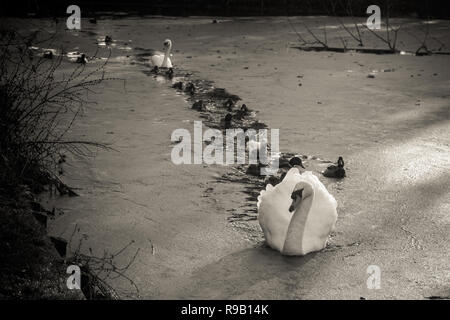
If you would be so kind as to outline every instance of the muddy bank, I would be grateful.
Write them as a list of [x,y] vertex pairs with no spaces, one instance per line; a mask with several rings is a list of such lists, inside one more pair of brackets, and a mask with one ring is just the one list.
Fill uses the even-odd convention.
[[[0,268],[2,273],[0,299],[25,300],[83,300],[87,299],[100,300],[109,300],[123,298],[119,296],[118,292],[105,281],[105,274],[111,273],[121,277],[120,273],[125,272],[126,268],[118,267],[115,263],[116,256],[122,252],[112,254],[106,253],[100,257],[96,257],[91,254],[85,254],[81,252],[82,243],[74,244],[71,238],[67,239],[48,235],[47,229],[51,221],[64,214],[61,210],[47,210],[39,202],[39,196],[32,192],[27,185],[0,187],[0,223],[1,227]],[[79,281],[74,273],[73,266],[78,266],[80,273]],[[74,234],[80,230],[73,230]],[[121,251],[127,250],[126,246]],[[71,276],[72,281],[68,283]],[[72,288],[77,285],[81,287]]]
[[1,188],[0,199],[0,262],[1,280],[0,299],[7,299],[86,299],[80,290],[69,290],[66,285],[67,277],[66,271],[68,264],[55,247],[55,243],[49,238],[46,232],[48,213],[39,210],[39,205],[30,190],[24,186],[17,186],[13,189],[10,185],[8,189]]

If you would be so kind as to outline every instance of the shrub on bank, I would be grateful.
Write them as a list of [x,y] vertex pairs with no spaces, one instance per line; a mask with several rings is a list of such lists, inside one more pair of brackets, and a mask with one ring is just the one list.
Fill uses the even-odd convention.
[[0,30],[0,184],[5,185],[26,184],[35,192],[42,191],[44,185],[53,184],[61,194],[75,194],[61,182],[55,171],[58,164],[64,160],[64,153],[69,152],[80,154],[87,152],[90,147],[105,147],[93,142],[67,140],[65,136],[87,102],[85,97],[92,87],[104,80],[104,64],[94,71],[86,72],[85,65],[77,64],[68,76],[57,71],[65,59],[62,53],[49,56],[39,51],[38,45],[51,43],[54,35],[41,37],[36,33],[29,35],[23,35],[14,30]]

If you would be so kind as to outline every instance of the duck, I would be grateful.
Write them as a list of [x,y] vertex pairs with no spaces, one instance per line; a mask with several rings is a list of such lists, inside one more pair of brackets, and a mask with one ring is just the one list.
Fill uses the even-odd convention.
[[247,168],[246,170],[246,174],[254,176],[260,176],[261,170],[261,168],[259,164],[250,164]]
[[344,167],[344,161],[342,156],[341,155],[338,159],[337,164],[328,166],[326,170],[321,173],[326,177],[333,178],[343,178],[347,175],[346,174]]
[[229,129],[231,127],[232,123],[232,115],[229,113],[227,113],[224,119],[224,125],[225,129]]
[[113,40],[111,36],[107,35],[106,34],[104,41],[106,44],[110,44]]
[[43,57],[47,59],[52,59],[54,55],[52,50],[45,50],[43,54]]
[[223,105],[223,107],[227,109],[227,110],[231,112],[233,108],[234,104],[234,101],[230,98],[228,99],[227,99]]
[[279,177],[278,177],[274,175],[270,175],[266,177],[264,181],[264,185],[267,186],[269,184],[273,185],[271,186],[275,186],[282,181],[281,180]]
[[203,100],[197,100],[199,101],[195,101],[192,106],[192,109],[199,111],[202,111],[203,109],[204,104]]
[[166,39],[163,44],[164,48],[164,52],[156,51],[152,51],[150,57],[150,59],[153,65],[158,67],[161,68],[173,68],[172,63],[170,58],[171,54],[172,46],[172,42],[170,39]]
[[158,74],[159,72],[159,67],[158,66],[154,66],[151,70],[151,73]]
[[87,59],[85,54],[83,53],[79,56],[78,56],[75,62],[78,63],[84,64],[87,63]]
[[249,111],[248,106],[247,108],[246,104],[242,104],[241,108],[236,112],[235,117],[236,119],[241,120],[247,115],[248,115]]
[[195,94],[196,90],[195,85],[191,82],[189,82],[186,86],[184,91],[190,94],[191,96]]
[[172,85],[172,88],[179,90],[182,90],[183,86],[183,82],[179,81],[177,82]]
[[301,168],[305,169],[304,165],[303,164],[302,159],[299,157],[296,156],[292,157],[289,161],[289,165],[292,167],[300,166]]
[[301,174],[302,173],[306,170],[306,169],[303,164],[302,159],[299,157],[295,156],[288,160],[284,157],[280,157],[279,160],[279,169],[281,170],[281,174],[279,178],[278,179],[278,183],[282,181],[285,177],[287,173],[290,168],[297,168]]
[[173,68],[169,68],[166,72],[166,75],[169,79],[173,79],[174,73],[174,72]]
[[300,166],[301,168],[305,169],[305,168],[300,157],[295,156],[289,159],[285,156],[281,156],[280,158],[279,156],[279,168],[287,168],[289,169],[296,166]]
[[264,234],[265,239],[268,246],[278,251],[283,255],[292,256],[302,256],[312,252],[319,251],[326,247],[329,235],[334,231],[337,218],[337,202],[320,181],[311,171],[306,171],[301,174],[295,166],[289,170],[283,180],[275,186],[268,184],[265,189],[260,192],[257,203],[258,215],[258,221]]

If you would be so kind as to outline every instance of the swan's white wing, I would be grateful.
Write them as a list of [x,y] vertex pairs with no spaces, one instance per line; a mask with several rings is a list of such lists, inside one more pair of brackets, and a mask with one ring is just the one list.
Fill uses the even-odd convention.
[[153,65],[158,67],[162,67],[161,66],[163,62],[164,56],[164,54],[160,55],[156,54],[158,55],[154,55],[150,56],[150,60]]
[[287,207],[283,204],[286,203],[286,199],[283,194],[274,188],[274,189],[261,194],[258,211],[258,221],[264,233],[265,238],[268,245],[276,250],[281,251],[283,247],[287,230],[291,217],[289,210],[289,206]]
[[289,208],[292,202],[291,196],[292,192],[300,177],[298,169],[294,168],[289,170],[282,182],[281,182],[274,187],[271,184],[267,185],[266,190],[261,191],[259,196],[257,205],[258,209],[258,220],[264,233],[267,244],[271,247],[281,252],[283,248],[287,231],[292,215],[289,211]]
[[168,68],[172,68],[172,63],[170,58],[168,56],[167,61],[167,62],[165,66],[162,66]]
[[323,249],[326,245],[327,240],[329,235],[334,229],[337,218],[337,203],[334,197],[331,195],[323,184],[317,177],[310,172],[306,172],[301,175],[302,180],[309,182],[313,186],[315,195],[310,211],[309,211],[303,235],[302,245],[304,253],[305,254]]
[[167,58],[167,62],[166,65],[163,66],[164,58],[164,53],[160,53],[162,54],[157,54],[150,56],[150,60],[154,66],[161,67],[172,68],[171,58]]

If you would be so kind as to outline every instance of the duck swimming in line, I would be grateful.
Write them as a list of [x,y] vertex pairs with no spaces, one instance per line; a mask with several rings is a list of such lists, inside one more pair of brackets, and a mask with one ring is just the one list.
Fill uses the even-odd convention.
[[77,58],[75,62],[77,63],[86,64],[88,61],[85,54],[83,53],[78,57]]
[[183,86],[183,82],[180,81],[175,83],[172,85],[172,88],[179,90],[182,90]]
[[330,233],[334,230],[337,217],[337,202],[315,175],[309,171],[300,174],[298,168],[291,168],[287,173],[283,181],[275,186],[269,184],[259,193],[257,206],[258,210],[258,220],[264,234],[267,245],[285,255],[302,255],[325,248]]
[[261,171],[261,167],[260,164],[251,164],[247,167],[246,171],[246,175],[247,174],[255,176],[260,176]]
[[289,164],[293,167],[298,166],[302,167],[304,170],[305,168],[300,157],[294,156],[296,157],[294,157],[289,160]]
[[45,50],[43,54],[43,57],[48,59],[52,59],[54,55],[52,50]]
[[169,68],[166,72],[166,76],[170,79],[172,79],[174,75],[174,71],[173,68]]
[[225,129],[227,129],[231,128],[232,122],[232,115],[229,113],[227,113],[224,119],[224,125]]
[[280,157],[279,160],[279,168],[290,168],[298,166],[304,169],[306,169],[305,168],[301,159],[300,157],[295,156],[288,160],[284,157]]
[[294,167],[298,169],[300,173],[304,172],[305,167],[304,166],[300,157],[295,156],[288,160],[289,159],[284,156],[282,156],[278,158],[278,167],[281,173],[281,175],[280,176],[276,175],[271,175],[265,178],[264,184],[266,185],[270,184],[273,186],[275,186],[281,182],[284,178],[289,170]]
[[274,186],[280,182],[284,179],[287,173],[290,168],[297,168],[301,174],[302,173],[304,172],[306,168],[305,168],[301,159],[300,157],[294,156],[288,162],[286,158],[282,157],[279,158],[279,167],[281,170],[281,175],[278,179],[278,181],[274,179],[271,180],[277,183],[271,185],[275,185]]
[[151,70],[151,74],[152,73],[158,74],[159,70],[158,66],[154,66]]
[[246,105],[247,104],[242,104],[241,108],[236,112],[235,117],[236,119],[241,120],[247,115],[248,115],[249,111]]
[[341,157],[338,158],[337,165],[332,165],[328,166],[326,170],[322,173],[325,177],[334,178],[343,178],[347,175],[346,174],[344,167],[344,162],[343,157],[339,156]]
[[203,106],[204,106],[203,100],[199,100],[195,102],[194,102],[192,106],[192,109],[199,111],[202,111],[203,110]]
[[223,105],[227,110],[231,112],[233,108],[234,104],[234,101],[230,98],[228,99],[227,100]]
[[184,91],[190,94],[191,96],[195,94],[196,90],[196,89],[193,83],[189,82],[186,86]]

